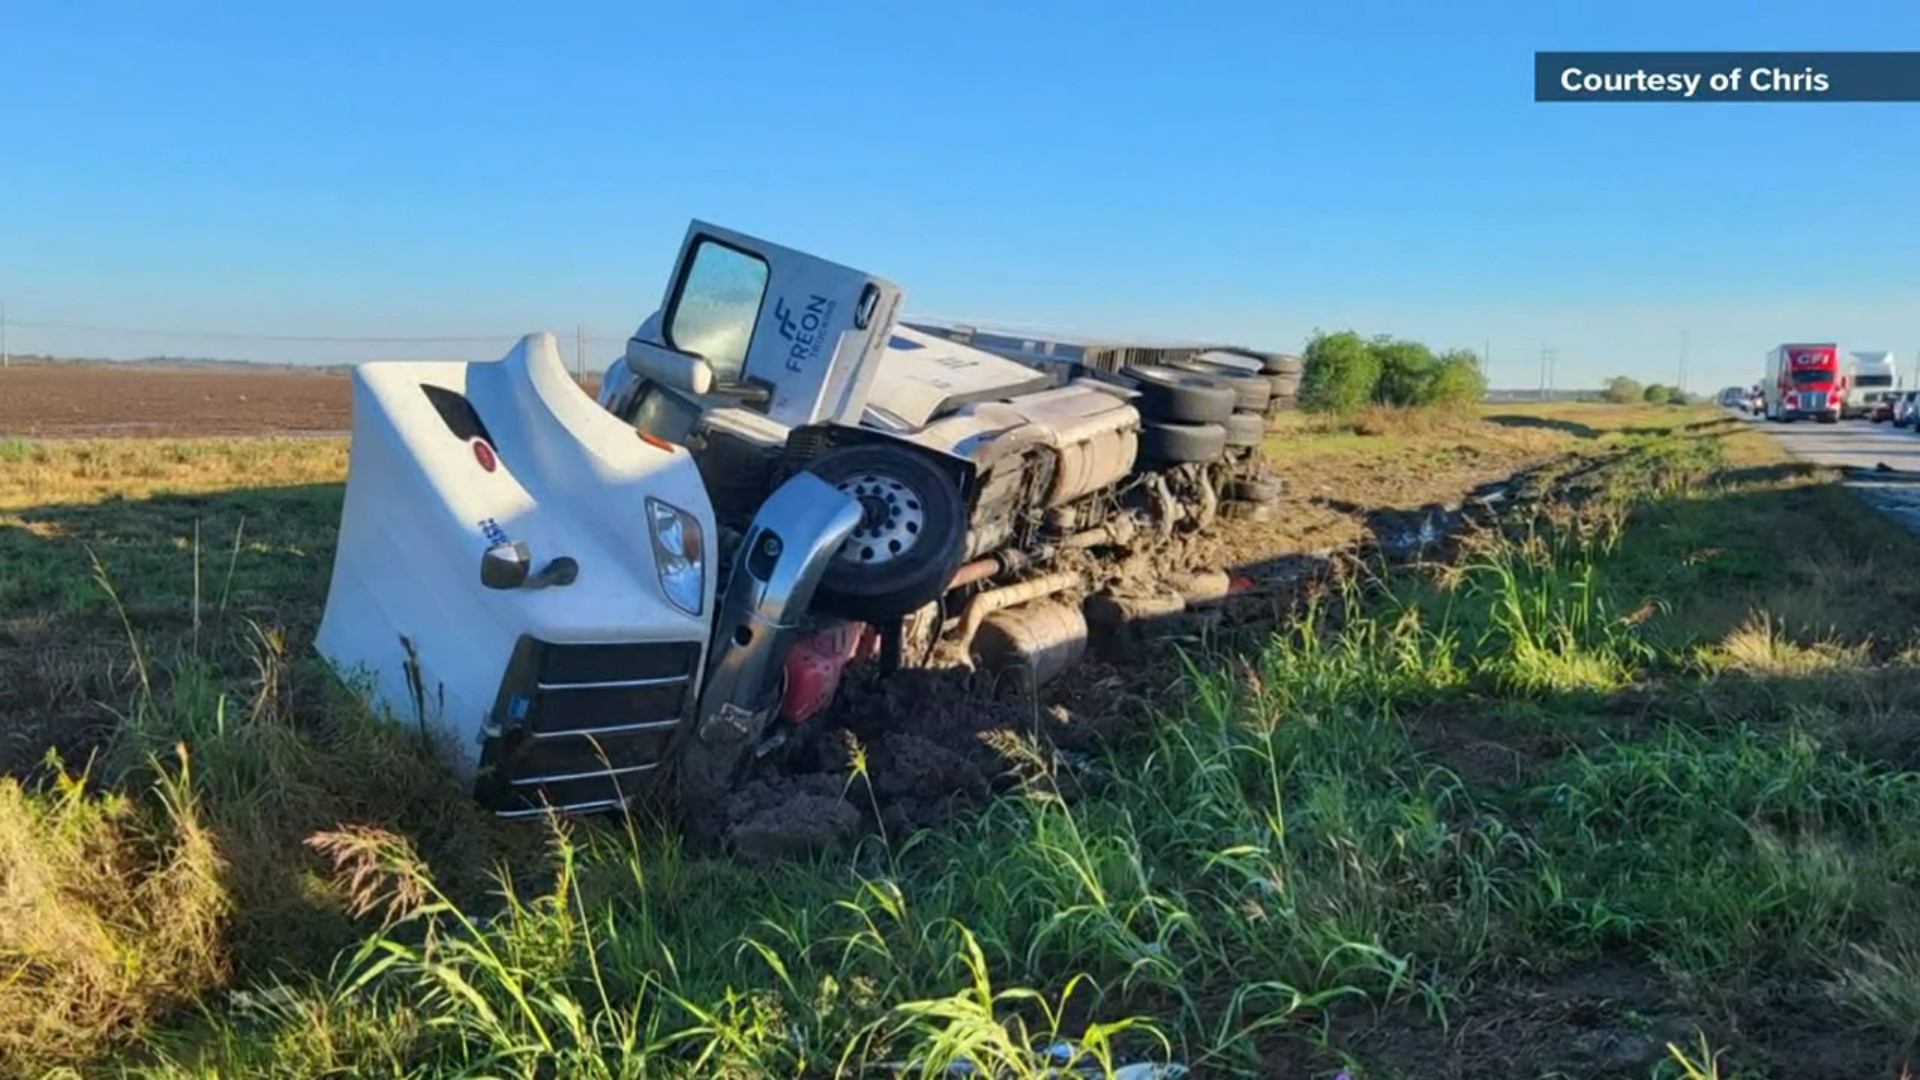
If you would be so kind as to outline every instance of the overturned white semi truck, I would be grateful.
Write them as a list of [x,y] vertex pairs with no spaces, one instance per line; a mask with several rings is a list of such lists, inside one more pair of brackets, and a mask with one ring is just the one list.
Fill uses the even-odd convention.
[[904,292],[890,281],[697,220],[688,231],[659,309],[645,320],[593,399],[567,374],[551,334],[530,335],[502,360],[471,363],[369,363],[356,368],[350,473],[318,650],[377,707],[435,734],[480,801],[505,816],[616,810],[656,786],[693,823],[772,745],[830,705],[847,663],[923,664],[944,653],[1035,685],[1079,659],[1089,634],[1083,603],[1100,594],[1099,568],[1211,527],[1223,514],[1268,503],[1279,493],[1260,448],[1274,382],[1298,382],[1298,358],[1245,351],[1154,355],[1162,363],[1025,363],[897,323]]

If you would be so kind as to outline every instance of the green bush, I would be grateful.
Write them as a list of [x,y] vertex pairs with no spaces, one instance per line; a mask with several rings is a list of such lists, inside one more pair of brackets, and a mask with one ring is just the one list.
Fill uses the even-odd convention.
[[1658,383],[1646,386],[1642,396],[1644,401],[1651,404],[1665,404],[1670,401],[1673,392],[1667,387]]
[[1357,333],[1348,330],[1331,334],[1316,332],[1304,351],[1304,369],[1299,394],[1301,407],[1307,411],[1351,416],[1374,399],[1381,377],[1380,358]]
[[1304,351],[1305,368],[1300,387],[1300,406],[1311,412],[1350,416],[1371,403],[1401,408],[1440,407],[1456,408],[1483,400],[1487,382],[1478,356],[1470,350],[1452,350],[1438,355],[1423,342],[1380,335],[1365,339],[1351,329],[1334,333],[1316,332]]
[[1607,401],[1617,404],[1629,404],[1643,400],[1644,390],[1641,384],[1630,378],[1623,376],[1617,376],[1608,380],[1603,391],[1603,396]]
[[1477,403],[1485,397],[1486,379],[1477,355],[1468,350],[1453,350],[1438,356],[1426,386],[1424,399],[1421,404],[1437,407],[1456,408]]
[[1430,349],[1420,342],[1394,339],[1381,334],[1367,344],[1378,364],[1379,375],[1374,398],[1381,404],[1400,406],[1426,405],[1435,368],[1435,359]]

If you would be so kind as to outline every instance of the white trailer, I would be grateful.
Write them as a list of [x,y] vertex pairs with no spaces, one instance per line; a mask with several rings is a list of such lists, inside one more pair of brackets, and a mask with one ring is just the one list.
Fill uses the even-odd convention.
[[1868,417],[1881,399],[1893,393],[1898,384],[1895,353],[1889,351],[1856,351],[1851,353],[1845,372],[1842,414],[1843,418]]

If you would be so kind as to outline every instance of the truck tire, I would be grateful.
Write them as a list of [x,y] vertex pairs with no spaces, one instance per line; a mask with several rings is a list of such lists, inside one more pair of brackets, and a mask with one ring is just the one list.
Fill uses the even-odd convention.
[[1142,425],[1139,440],[1139,456],[1144,462],[1167,465],[1216,461],[1223,455],[1228,444],[1228,430],[1221,424],[1173,424],[1149,422]]
[[1296,374],[1267,375],[1273,398],[1290,397],[1297,397],[1301,381],[1301,376]]
[[1157,365],[1127,367],[1124,373],[1134,384],[1139,393],[1138,408],[1146,420],[1166,423],[1189,424],[1215,424],[1223,421],[1233,413],[1237,397],[1234,391],[1219,380],[1191,372]]
[[1232,349],[1208,349],[1186,358],[1235,375],[1257,376],[1262,374],[1263,358],[1257,355],[1250,355],[1243,351]]
[[1272,387],[1266,378],[1237,372],[1199,360],[1169,361],[1168,366],[1180,368],[1216,380],[1233,389],[1236,395],[1236,409],[1245,412],[1263,412],[1272,394]]
[[898,619],[941,597],[962,560],[967,529],[966,510],[955,480],[913,449],[889,445],[850,446],[827,454],[808,464],[807,469],[860,501],[867,513],[826,571],[816,591],[815,606],[834,615],[873,623]]
[[1265,357],[1262,369],[1264,373],[1270,376],[1276,375],[1293,376],[1296,380],[1304,371],[1304,362],[1301,357],[1289,354],[1270,354]]
[[1265,417],[1259,413],[1245,412],[1234,412],[1223,425],[1226,432],[1226,446],[1257,447],[1261,445],[1265,436]]

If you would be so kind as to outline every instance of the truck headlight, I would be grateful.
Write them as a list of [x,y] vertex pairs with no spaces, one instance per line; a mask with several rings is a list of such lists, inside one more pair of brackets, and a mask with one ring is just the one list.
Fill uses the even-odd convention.
[[699,521],[692,515],[669,504],[649,497],[646,507],[659,581],[669,601],[689,615],[698,616],[702,614],[704,587],[704,533]]

